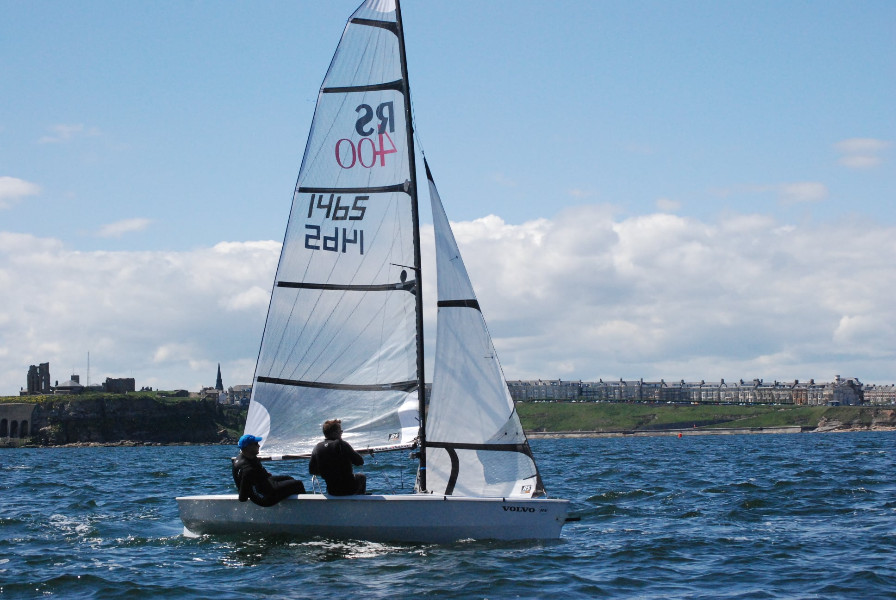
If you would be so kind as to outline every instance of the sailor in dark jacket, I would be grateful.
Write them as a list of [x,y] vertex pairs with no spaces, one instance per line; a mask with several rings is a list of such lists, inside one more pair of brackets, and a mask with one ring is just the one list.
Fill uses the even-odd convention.
[[303,482],[286,475],[274,476],[265,469],[258,458],[260,447],[261,437],[246,434],[241,437],[238,442],[240,453],[233,461],[232,470],[234,481],[239,491],[239,502],[250,500],[254,503],[266,507],[275,505],[288,496],[305,493]]
[[359,466],[364,465],[364,459],[349,443],[341,439],[342,431],[340,419],[327,420],[322,427],[325,439],[317,444],[313,450],[309,464],[309,472],[313,475],[317,475],[323,477],[327,485],[327,491],[330,495],[341,496],[359,494],[364,494],[366,490],[366,475],[359,473],[354,475],[352,465]]

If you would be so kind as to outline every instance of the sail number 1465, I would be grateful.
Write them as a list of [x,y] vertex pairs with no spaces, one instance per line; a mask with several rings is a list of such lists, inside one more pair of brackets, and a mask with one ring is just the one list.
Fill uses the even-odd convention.
[[[360,254],[364,255],[364,229],[353,227],[339,227],[334,224],[332,229],[320,225],[306,224],[305,248],[312,250],[321,250],[345,253],[351,248],[356,248]],[[362,221],[367,208],[365,202],[369,200],[369,196],[363,195],[355,196],[351,203],[342,204],[342,195],[330,194],[328,199],[325,194],[312,194],[308,205],[308,219],[312,218],[315,212],[324,211],[323,219],[334,221]]]

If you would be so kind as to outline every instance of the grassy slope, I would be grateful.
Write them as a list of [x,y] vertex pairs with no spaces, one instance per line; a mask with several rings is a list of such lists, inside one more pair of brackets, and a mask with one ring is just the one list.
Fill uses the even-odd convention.
[[192,398],[181,398],[170,396],[173,392],[157,391],[138,391],[125,394],[117,394],[102,392],[97,392],[85,393],[77,395],[55,395],[51,394],[47,395],[23,396],[0,396],[0,404],[15,403],[21,403],[26,404],[65,400],[77,401],[81,399],[114,398],[126,397],[129,398],[151,398],[166,404],[174,404],[180,402],[187,402],[197,400]]
[[846,422],[870,422],[870,413],[859,407],[835,407],[821,406],[799,407],[762,406],[670,405],[592,403],[518,403],[517,407],[524,429],[540,431],[607,431],[660,429],[730,427],[762,427],[789,426],[816,427],[821,417]]
[[[535,431],[616,431],[658,429],[731,427],[753,427],[798,426],[815,428],[823,417],[829,420],[860,425],[870,425],[874,409],[865,407],[829,406],[794,407],[772,406],[685,405],[605,403],[536,402],[532,403],[518,403],[517,407],[524,429]],[[157,392],[138,392],[129,396],[144,395],[151,396],[159,402],[169,404],[196,401],[188,398],[167,398]],[[0,397],[0,403],[60,400],[60,396],[28,397]],[[235,433],[239,433],[229,421],[225,426]]]

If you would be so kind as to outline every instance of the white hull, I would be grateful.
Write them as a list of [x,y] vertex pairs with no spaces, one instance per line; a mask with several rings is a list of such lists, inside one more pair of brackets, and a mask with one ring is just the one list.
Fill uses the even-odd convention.
[[237,495],[213,495],[177,497],[180,515],[187,530],[195,534],[263,533],[288,535],[301,538],[322,537],[336,539],[360,539],[374,541],[445,543],[463,539],[532,540],[558,539],[567,515],[569,501],[560,499],[524,499],[478,498],[418,494],[412,495],[375,495],[336,497],[319,494],[306,494],[288,498],[273,507],[263,508],[249,502],[239,502]]

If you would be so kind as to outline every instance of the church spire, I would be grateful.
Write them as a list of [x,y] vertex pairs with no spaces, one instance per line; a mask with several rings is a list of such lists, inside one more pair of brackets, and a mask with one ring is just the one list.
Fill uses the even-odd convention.
[[223,388],[220,363],[218,363],[217,377],[215,387],[216,390],[223,391],[224,387]]

